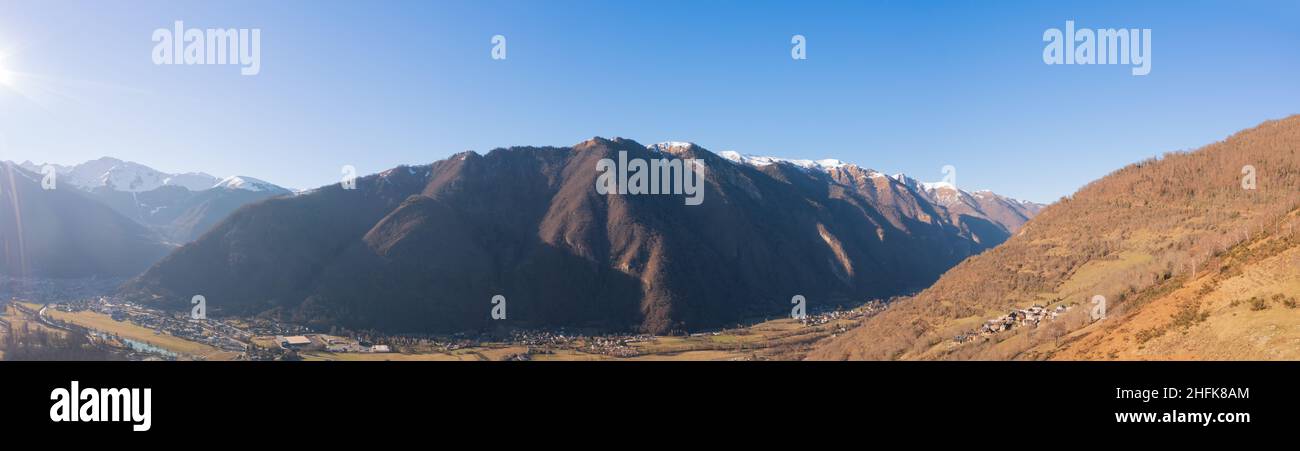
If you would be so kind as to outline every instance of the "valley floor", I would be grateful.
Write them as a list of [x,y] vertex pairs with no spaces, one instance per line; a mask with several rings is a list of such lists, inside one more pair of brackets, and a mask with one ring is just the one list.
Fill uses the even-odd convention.
[[811,344],[844,330],[853,323],[848,320],[816,326],[807,326],[793,319],[780,319],[761,323],[750,327],[686,336],[655,336],[629,344],[633,351],[622,355],[612,355],[593,348],[589,342],[596,339],[580,339],[567,346],[531,346],[508,342],[488,343],[447,352],[395,353],[333,353],[321,351],[307,351],[300,353],[305,360],[382,360],[405,361],[419,360],[436,361],[491,361],[514,360],[553,361],[679,360],[692,361],[781,360],[798,360]]
[[[678,336],[625,335],[593,336],[564,336],[562,332],[538,332],[516,333],[513,339],[493,340],[432,340],[426,339],[394,340],[393,352],[372,352],[355,339],[324,334],[304,333],[309,343],[291,353],[295,359],[311,361],[495,361],[518,360],[556,361],[675,360],[704,361],[764,360],[799,360],[817,343],[842,333],[855,326],[865,317],[880,312],[884,304],[872,303],[850,310],[815,314],[802,321],[788,318],[763,321],[736,328]],[[221,321],[191,336],[175,331],[179,328],[168,324],[167,315],[136,306],[114,305],[112,315],[83,306],[49,305],[15,301],[6,306],[0,317],[1,325],[13,324],[16,330],[41,330],[63,334],[62,326],[84,331],[96,342],[120,349],[135,358],[141,357],[184,360],[251,360],[282,358],[286,355],[285,333],[273,335],[242,320]],[[247,349],[243,353],[219,348],[203,341],[216,342],[218,338],[239,338]],[[239,329],[228,337],[213,337],[231,329]],[[0,346],[9,338],[5,335],[0,329]],[[129,309],[129,316],[120,313]]]

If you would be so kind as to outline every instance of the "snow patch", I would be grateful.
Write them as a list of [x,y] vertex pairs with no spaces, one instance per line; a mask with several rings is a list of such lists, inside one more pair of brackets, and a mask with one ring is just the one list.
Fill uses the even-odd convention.
[[956,191],[960,191],[954,184],[940,181],[941,182],[922,182],[921,184],[924,189],[928,191],[932,191],[940,189],[948,189]]
[[806,169],[828,170],[848,166],[849,164],[837,159],[821,159],[817,160],[801,159],[791,159],[778,157],[749,155],[733,151],[723,151],[718,154],[731,161],[757,167],[769,166],[769,165],[782,163],[789,164]]
[[261,180],[249,177],[237,176],[232,176],[222,180],[212,187],[214,189],[219,189],[240,190],[256,192],[283,191],[284,189],[277,186]]
[[175,174],[163,179],[163,185],[183,187],[191,191],[202,191],[210,188],[221,181],[217,177],[201,172],[191,172],[193,173]]

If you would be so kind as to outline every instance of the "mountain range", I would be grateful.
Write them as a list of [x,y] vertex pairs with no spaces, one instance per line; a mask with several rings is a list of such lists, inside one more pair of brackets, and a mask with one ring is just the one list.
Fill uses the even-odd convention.
[[0,275],[18,278],[35,277],[58,278],[105,277],[127,277],[137,274],[171,250],[171,246],[163,244],[151,230],[119,214],[108,206],[94,200],[83,192],[66,184],[49,190],[42,186],[42,176],[4,161],[0,167]]
[[220,180],[215,177],[201,172],[178,174],[168,174],[138,163],[125,161],[109,157],[98,159],[71,166],[52,164],[39,165],[30,161],[23,162],[18,165],[31,172],[40,173],[47,166],[54,168],[61,180],[85,190],[93,190],[101,187],[124,192],[137,193],[149,191],[165,186],[180,186],[195,192],[210,188]]
[[[452,332],[500,326],[523,327],[566,326],[664,333],[727,325],[746,318],[789,314],[794,295],[803,295],[813,308],[906,294],[927,287],[947,269],[1004,241],[1042,207],[985,192],[969,193],[831,160],[807,161],[711,152],[691,143],[664,143],[648,146],[626,139],[593,138],[571,147],[517,147],[496,149],[484,155],[468,151],[425,166],[404,166],[359,179],[354,190],[335,184],[297,195],[272,198],[239,209],[196,240],[176,250],[123,288],[122,294],[133,300],[174,308],[188,308],[190,296],[205,295],[210,313],[247,315],[262,314],[314,325],[415,333]],[[697,207],[664,195],[604,195],[597,193],[598,162],[621,154],[634,159],[698,159],[706,164],[705,201]],[[507,319],[493,322],[489,300],[499,294],[508,300]]]
[[[70,184],[124,216],[151,229],[165,242],[177,245],[192,241],[239,207],[271,197],[292,194],[290,190],[254,178],[237,176],[220,179],[202,172],[171,174],[162,172],[138,163],[106,157],[73,166],[47,165],[55,169],[58,182]],[[23,161],[19,166],[34,173],[41,173],[45,166]]]
[[55,171],[47,190],[45,166],[27,162],[20,164],[2,161],[0,168],[0,241],[3,253],[0,276],[46,278],[129,277],[136,276],[179,245],[193,240],[240,207],[272,197],[291,194],[289,190],[249,177],[216,178],[202,173],[166,174],[143,165],[109,158],[102,158],[75,166],[50,165]]

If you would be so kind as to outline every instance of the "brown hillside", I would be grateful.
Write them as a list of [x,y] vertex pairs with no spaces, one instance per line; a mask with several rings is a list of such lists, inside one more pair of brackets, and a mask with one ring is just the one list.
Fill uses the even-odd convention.
[[[824,344],[808,357],[815,359],[903,359],[1296,358],[1300,310],[1290,309],[1297,291],[1295,218],[1300,201],[1300,115],[1269,122],[1192,152],[1180,152],[1130,165],[1084,187],[1073,196],[1048,207],[1003,245],[963,262],[922,293],[899,302],[847,334]],[[987,320],[1033,305],[1075,307],[1057,320],[960,342],[954,337],[975,331]],[[1109,306],[1106,320],[1089,324],[1089,299],[1096,295],[1106,296]],[[1257,190],[1242,189],[1243,167],[1250,164],[1257,170]]]

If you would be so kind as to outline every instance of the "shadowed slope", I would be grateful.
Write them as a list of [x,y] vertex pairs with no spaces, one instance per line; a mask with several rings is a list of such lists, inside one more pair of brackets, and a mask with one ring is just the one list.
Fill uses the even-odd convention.
[[0,274],[12,277],[78,278],[87,277],[123,277],[138,274],[172,249],[163,244],[153,233],[67,185],[51,190],[43,190],[40,176],[7,162],[0,165]]

